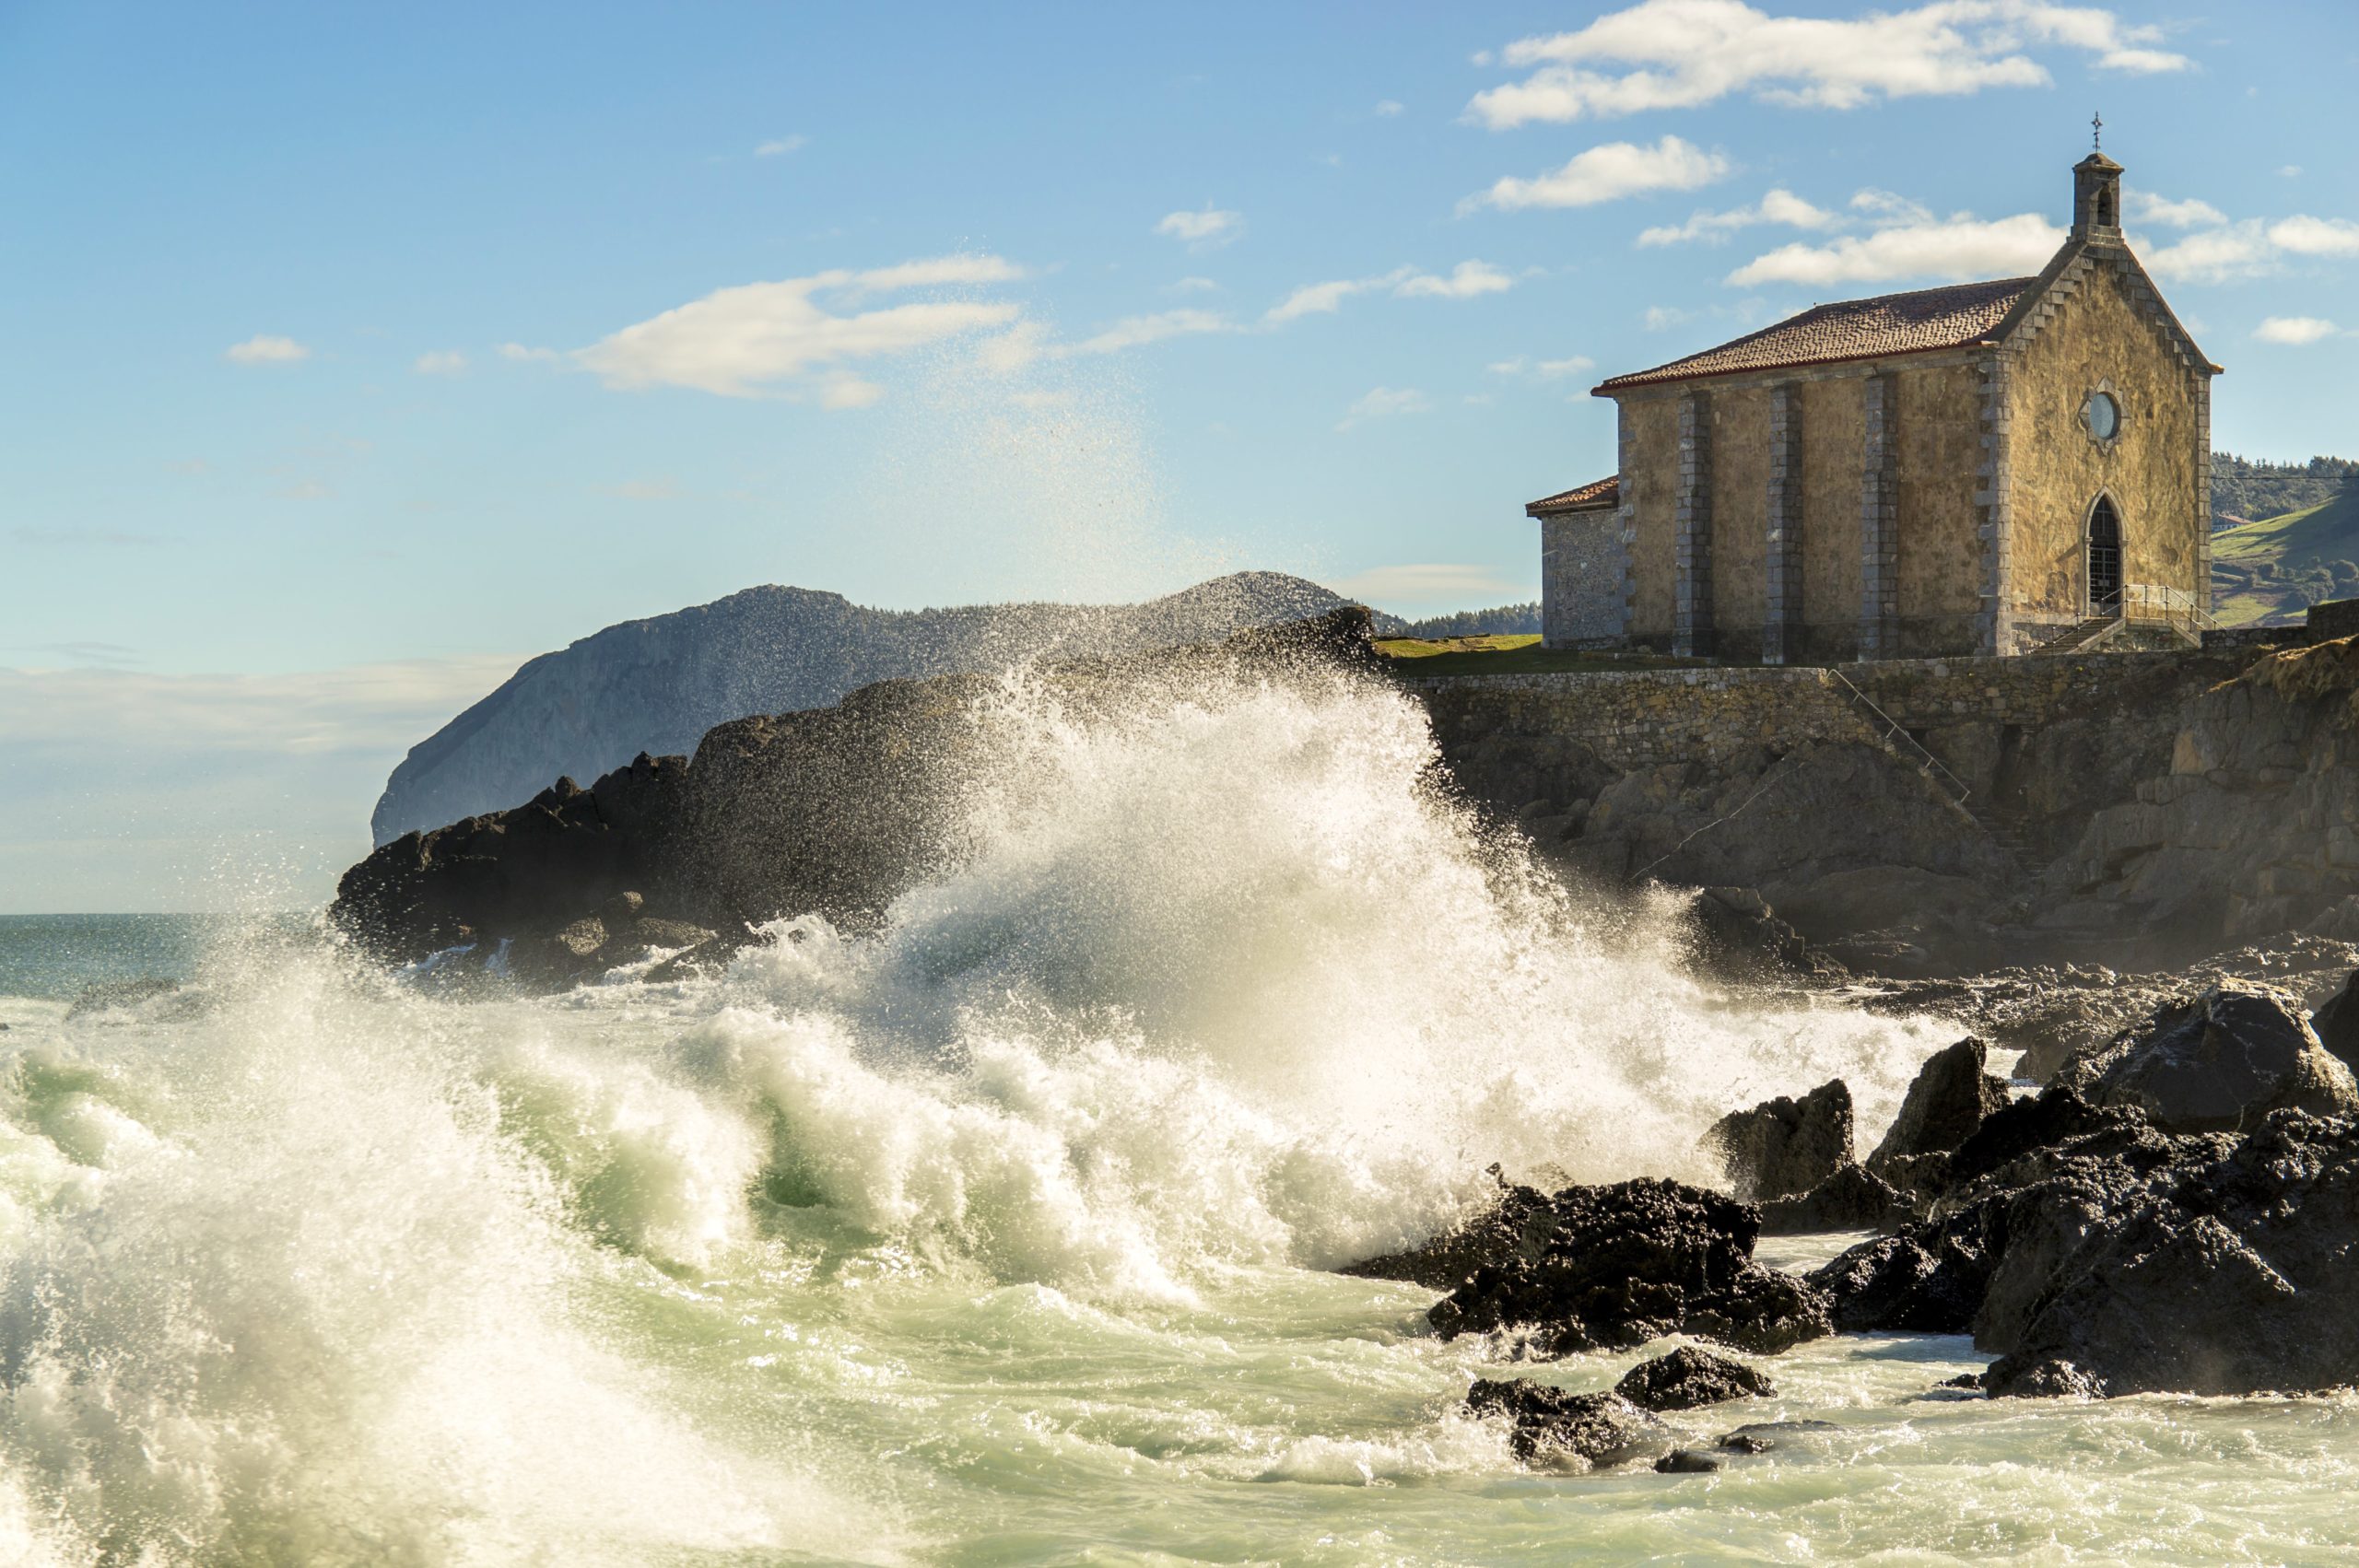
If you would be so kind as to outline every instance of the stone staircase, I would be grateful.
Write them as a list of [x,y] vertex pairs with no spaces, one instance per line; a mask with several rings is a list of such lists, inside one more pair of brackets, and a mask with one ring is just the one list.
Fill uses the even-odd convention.
[[2116,613],[2086,618],[2035,646],[2031,651],[2034,656],[2071,654],[2090,651],[2118,635],[2127,622]]
[[2018,877],[2028,876],[2037,865],[2033,845],[2022,826],[2000,815],[1987,801],[1976,797],[1971,790],[1896,721],[1891,719],[1836,668],[1826,670],[1835,685],[1891,755],[1918,770],[1953,801],[2006,856],[2013,872]]

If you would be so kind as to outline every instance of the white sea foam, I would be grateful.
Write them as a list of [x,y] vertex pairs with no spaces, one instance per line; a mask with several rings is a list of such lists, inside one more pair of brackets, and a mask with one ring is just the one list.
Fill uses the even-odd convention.
[[[65,1558],[183,1562],[645,1562],[665,1553],[887,1555],[920,1534],[839,1440],[849,1398],[900,1434],[862,1440],[922,1452],[1039,1424],[905,1365],[895,1331],[827,1293],[1035,1286],[1071,1313],[1182,1313],[1285,1265],[1320,1267],[1414,1241],[1482,1197],[1487,1164],[1587,1180],[1705,1171],[1695,1137],[1730,1106],[1846,1075],[1871,1127],[1939,1036],[1829,1007],[1760,1011],[1686,978],[1661,912],[1579,906],[1429,787],[1430,741],[1415,705],[1365,684],[1309,680],[1216,683],[1081,717],[1020,680],[994,700],[995,759],[964,798],[970,857],[898,902],[879,931],[853,939],[810,917],[781,922],[716,980],[651,985],[629,977],[553,1002],[441,1000],[284,946],[210,977],[210,1012],[137,1024],[53,1021],[21,1037],[1,1130],[0,1540],[22,1526]],[[1461,1426],[1231,1440],[1212,1422],[1158,1443],[1243,1445],[1226,1473],[1309,1480],[1417,1480],[1496,1464],[1496,1443]],[[956,1335],[1083,1337],[1120,1363],[1153,1355],[1081,1317],[1055,1332],[968,1311]],[[1075,1463],[1128,1463],[1091,1438]]]

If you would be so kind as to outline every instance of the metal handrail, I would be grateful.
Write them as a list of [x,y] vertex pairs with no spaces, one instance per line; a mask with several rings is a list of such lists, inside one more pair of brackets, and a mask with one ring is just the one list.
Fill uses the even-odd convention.
[[1920,769],[1945,780],[1955,802],[1963,808],[1973,791],[1943,765],[1911,734],[1882,710],[1838,670],[1829,666],[1825,671],[1848,692],[1855,706],[1863,708],[1885,727],[1882,737],[1888,744],[1897,741],[1905,743],[1919,760]]

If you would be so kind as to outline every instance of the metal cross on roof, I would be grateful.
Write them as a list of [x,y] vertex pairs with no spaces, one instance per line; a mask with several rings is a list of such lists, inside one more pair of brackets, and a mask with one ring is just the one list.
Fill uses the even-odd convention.
[[2093,114],[2092,123],[2093,129],[2093,150],[2101,150],[2101,134],[2103,122],[2100,113]]

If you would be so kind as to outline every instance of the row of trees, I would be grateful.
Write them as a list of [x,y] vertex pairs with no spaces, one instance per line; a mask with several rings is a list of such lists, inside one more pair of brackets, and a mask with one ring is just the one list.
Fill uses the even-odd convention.
[[2304,462],[2276,463],[2248,459],[2234,453],[2214,451],[2212,461],[2212,500],[2215,526],[2225,525],[2224,519],[2258,521],[2320,505],[2333,498],[2353,479],[2359,476],[2359,461],[2321,455]]

